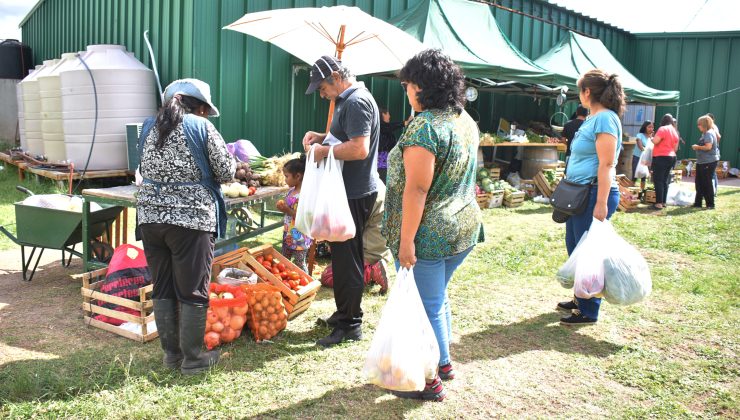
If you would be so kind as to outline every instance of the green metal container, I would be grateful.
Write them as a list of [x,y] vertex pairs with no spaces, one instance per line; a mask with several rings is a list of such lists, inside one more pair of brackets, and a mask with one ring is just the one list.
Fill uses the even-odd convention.
[[[67,211],[26,205],[19,201],[15,205],[17,241],[23,245],[54,249],[61,249],[82,242],[82,212]],[[123,207],[111,206],[91,213],[91,230],[90,237],[94,238],[100,236],[104,233],[107,226],[111,224],[123,209]]]

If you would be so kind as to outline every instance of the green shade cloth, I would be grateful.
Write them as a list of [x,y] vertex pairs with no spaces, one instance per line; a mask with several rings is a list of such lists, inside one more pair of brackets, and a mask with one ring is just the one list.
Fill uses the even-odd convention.
[[425,0],[392,19],[390,23],[405,31],[420,41],[427,47],[441,49],[460,66],[468,78],[485,78],[504,81],[555,86],[563,85],[568,80],[539,67],[512,45],[500,29],[488,5],[464,0]]
[[638,102],[650,104],[673,105],[678,104],[680,91],[662,91],[647,86],[633,75],[614,57],[600,40],[569,32],[567,36],[551,49],[534,61],[541,67],[559,75],[564,79],[569,80],[567,85],[577,93],[576,83],[580,75],[594,68],[598,68],[618,75],[621,81],[629,102]]

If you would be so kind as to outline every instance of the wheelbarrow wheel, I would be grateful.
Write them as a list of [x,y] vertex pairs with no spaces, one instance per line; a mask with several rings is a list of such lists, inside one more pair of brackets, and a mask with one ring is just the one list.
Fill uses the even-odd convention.
[[90,245],[90,249],[91,257],[95,260],[102,263],[109,263],[112,258],[114,250],[110,244],[104,242],[96,241],[91,241]]

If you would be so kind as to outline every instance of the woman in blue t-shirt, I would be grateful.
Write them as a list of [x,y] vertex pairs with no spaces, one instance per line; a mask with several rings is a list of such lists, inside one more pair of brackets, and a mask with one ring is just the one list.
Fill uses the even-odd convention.
[[[566,247],[569,255],[572,253],[582,236],[589,228],[594,218],[602,221],[611,217],[619,203],[619,193],[615,169],[622,140],[622,128],[620,117],[625,107],[625,95],[617,75],[595,69],[586,73],[578,80],[579,98],[582,105],[590,111],[590,115],[581,126],[572,143],[572,150],[565,178],[572,182],[591,185],[589,202],[584,212],[570,217],[566,223]],[[571,315],[560,320],[562,325],[577,325],[592,324],[597,322],[601,299],[597,298],[586,299],[575,297],[570,301],[562,302],[557,305],[558,310],[571,311]]]
[[[636,169],[639,163],[642,153],[652,138],[654,133],[654,125],[652,121],[646,119],[643,123],[636,137],[637,141],[633,153],[633,159],[632,163],[633,175],[633,180],[635,180]],[[641,190],[644,190],[645,179],[644,176],[641,180]]]

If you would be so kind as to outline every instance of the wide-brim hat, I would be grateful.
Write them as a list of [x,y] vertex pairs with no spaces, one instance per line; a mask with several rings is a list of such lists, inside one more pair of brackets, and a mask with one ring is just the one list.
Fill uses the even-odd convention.
[[218,109],[212,102],[210,90],[210,86],[206,83],[200,80],[191,78],[175,80],[167,86],[164,93],[164,101],[168,102],[177,94],[189,96],[193,97],[209,105],[209,116],[218,117],[220,114]]

